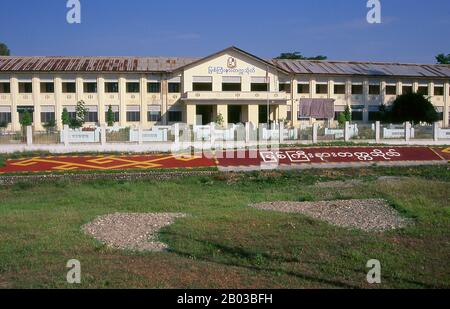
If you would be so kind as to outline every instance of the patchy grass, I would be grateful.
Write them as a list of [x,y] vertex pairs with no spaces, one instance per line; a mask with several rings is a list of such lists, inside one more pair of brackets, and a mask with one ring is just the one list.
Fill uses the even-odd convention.
[[[66,262],[75,258],[80,260],[82,269],[82,288],[102,287],[171,288],[370,288],[366,281],[366,262],[371,259],[379,259],[382,267],[382,288],[450,288],[450,275],[447,263],[450,257],[450,218],[449,197],[450,181],[448,168],[440,166],[425,167],[318,170],[295,172],[271,172],[240,174],[220,174],[209,177],[190,177],[162,182],[158,181],[115,182],[108,180],[80,183],[65,182],[35,185],[24,183],[0,188],[0,283],[2,287],[35,288],[65,288]],[[267,212],[247,207],[253,203],[284,200],[290,201],[329,200],[343,198],[384,198],[403,214],[414,219],[415,224],[403,229],[381,234],[374,234],[340,228],[297,214]],[[191,215],[162,230],[159,238],[170,246],[170,251],[163,253],[132,253],[109,249],[84,234],[80,227],[98,216],[117,212],[181,212]],[[349,188],[321,188],[313,184],[319,181],[331,181],[357,179],[362,181]],[[376,180],[380,176],[406,176],[397,180]]]

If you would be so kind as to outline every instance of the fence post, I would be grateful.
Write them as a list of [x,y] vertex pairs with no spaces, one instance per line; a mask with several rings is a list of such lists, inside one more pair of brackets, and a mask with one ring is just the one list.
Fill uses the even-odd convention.
[[346,120],[344,127],[344,139],[347,143],[350,139],[350,129],[349,131],[350,127],[349,129],[350,123],[347,121]]
[[284,124],[285,123],[281,122],[279,124],[279,144],[281,145],[283,143],[284,139]]
[[409,141],[411,137],[411,124],[410,122],[406,122],[405,125],[405,141]]
[[64,125],[63,128],[64,143],[65,147],[68,147],[69,145],[69,127],[68,125]]
[[250,141],[250,124],[251,123],[247,122],[245,124],[245,142],[248,144]]
[[101,133],[100,131],[101,137],[100,135],[101,140],[101,144],[103,147],[106,143],[106,126],[107,125],[103,124],[101,126]]
[[377,143],[379,143],[381,140],[381,130],[380,132],[381,126],[380,121],[376,121],[375,126],[375,138]]
[[211,149],[214,148],[215,142],[215,125],[214,123],[210,123],[210,137]]
[[141,145],[143,144],[143,131],[142,126],[139,126],[138,129],[138,144]]
[[33,135],[32,128],[31,126],[27,126],[26,129],[26,140],[27,146],[31,146],[33,143]]
[[318,139],[318,123],[314,123],[313,126],[313,132],[312,141],[314,144],[317,143]]
[[439,139],[439,133],[440,127],[439,129],[439,124],[440,123],[437,122],[433,123],[433,140],[437,142]]

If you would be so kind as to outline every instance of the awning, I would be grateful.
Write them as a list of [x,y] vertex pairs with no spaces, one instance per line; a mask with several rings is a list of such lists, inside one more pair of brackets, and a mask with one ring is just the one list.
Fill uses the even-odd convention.
[[300,99],[299,109],[298,116],[299,119],[306,118],[327,119],[330,119],[334,118],[334,99]]

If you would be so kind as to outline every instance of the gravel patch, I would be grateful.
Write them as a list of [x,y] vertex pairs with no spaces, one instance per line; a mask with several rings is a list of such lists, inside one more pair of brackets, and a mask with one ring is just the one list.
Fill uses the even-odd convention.
[[310,217],[321,220],[340,227],[349,228],[355,228],[370,232],[382,232],[395,229],[402,228],[408,225],[410,220],[404,218],[384,200],[378,199],[368,199],[366,200],[344,200],[330,201],[308,202],[275,202],[256,204],[250,206],[258,209],[275,211],[290,213],[301,213]]
[[160,252],[168,249],[167,245],[156,240],[156,234],[164,227],[174,223],[175,219],[185,217],[185,214],[177,213],[156,213],[152,214],[136,213],[116,213],[98,217],[90,223],[83,226],[82,230],[108,246],[115,249],[138,251],[142,252],[146,251],[155,252]]

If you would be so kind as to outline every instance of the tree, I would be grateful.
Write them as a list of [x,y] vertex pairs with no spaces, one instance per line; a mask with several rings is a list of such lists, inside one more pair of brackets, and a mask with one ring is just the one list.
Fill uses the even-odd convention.
[[340,114],[339,112],[338,118],[338,122],[340,127],[343,127],[345,124],[347,120],[345,115],[342,111]]
[[222,127],[224,124],[224,118],[222,114],[220,113],[219,113],[216,118],[216,122],[219,127]]
[[75,111],[76,115],[76,118],[72,119],[69,120],[69,126],[72,128],[79,128],[83,126],[85,122],[86,117],[88,113],[88,110],[85,105],[85,102],[81,100],[82,101],[78,101],[76,107]]
[[352,116],[349,105],[347,105],[344,111],[345,121],[347,122],[351,122],[352,120]]
[[113,106],[109,105],[107,113],[107,120],[106,118],[108,126],[113,126],[115,121],[115,117],[113,112],[112,107]]
[[6,44],[0,42],[0,56],[8,56],[10,55],[10,51]]
[[422,94],[416,93],[408,93],[400,96],[394,101],[391,109],[389,112],[389,117],[392,122],[396,123],[411,122],[412,124],[417,123],[423,122],[428,123],[433,123],[439,121],[439,116],[436,110],[430,100]]
[[440,64],[450,64],[450,54],[444,55],[446,54],[440,54],[436,56],[437,63]]
[[56,127],[56,123],[54,119],[52,119],[50,120],[42,126],[46,129],[46,130],[51,132],[54,131],[55,127]]
[[24,128],[31,125],[32,123],[32,119],[30,113],[28,111],[24,111],[22,118],[20,122],[20,123]]
[[326,60],[327,58],[326,56],[318,55],[320,56],[311,57],[307,57],[303,56],[300,52],[290,52],[286,53],[281,53],[279,57],[275,58],[276,59],[281,59],[300,60]]
[[62,117],[61,115],[62,124],[65,125],[70,125],[70,119],[69,114],[67,108],[63,108]]

